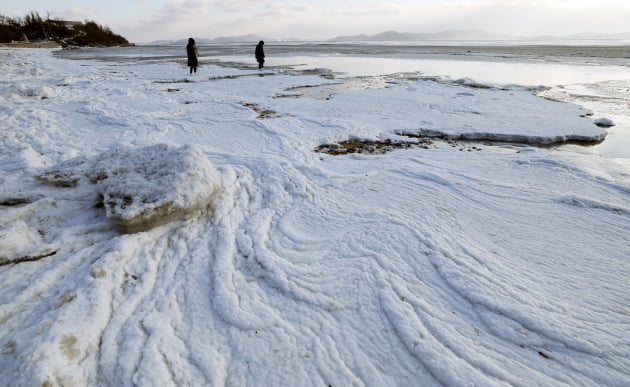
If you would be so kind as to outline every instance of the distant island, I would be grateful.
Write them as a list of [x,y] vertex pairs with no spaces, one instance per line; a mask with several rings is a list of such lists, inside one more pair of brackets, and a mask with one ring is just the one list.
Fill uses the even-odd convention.
[[32,12],[22,18],[10,18],[0,14],[0,43],[17,44],[25,45],[31,43],[54,42],[63,47],[78,46],[93,46],[97,47],[124,46],[133,45],[123,37],[112,32],[109,27],[100,25],[93,21],[68,21],[41,17],[37,12]]

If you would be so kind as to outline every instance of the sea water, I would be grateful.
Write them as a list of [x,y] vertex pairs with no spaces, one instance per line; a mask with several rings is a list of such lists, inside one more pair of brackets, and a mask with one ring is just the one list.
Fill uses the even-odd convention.
[[[543,97],[577,104],[591,110],[596,118],[603,117],[612,119],[616,126],[609,128],[606,140],[600,144],[589,147],[565,146],[558,149],[592,153],[611,158],[630,159],[630,43],[614,41],[568,41],[561,44],[554,42],[443,42],[439,45],[434,42],[398,43],[269,43],[265,45],[267,69],[304,71],[320,69],[341,81],[398,74],[398,78],[439,77],[447,80],[468,79],[476,83],[499,87],[518,86],[530,88]],[[55,53],[61,57],[87,60],[91,59],[122,62],[178,62],[185,66],[185,46],[137,46],[116,48],[63,50]],[[201,65],[212,64],[253,69],[257,67],[253,54],[254,46],[245,44],[227,45],[203,45],[199,47]]]

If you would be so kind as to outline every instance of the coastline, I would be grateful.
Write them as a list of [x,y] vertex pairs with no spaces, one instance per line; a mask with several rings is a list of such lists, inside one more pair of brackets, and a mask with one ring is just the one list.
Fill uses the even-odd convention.
[[49,48],[47,49],[56,48],[61,48],[62,46],[58,42],[52,41],[46,41],[42,42],[22,42],[4,43],[0,43],[0,48]]

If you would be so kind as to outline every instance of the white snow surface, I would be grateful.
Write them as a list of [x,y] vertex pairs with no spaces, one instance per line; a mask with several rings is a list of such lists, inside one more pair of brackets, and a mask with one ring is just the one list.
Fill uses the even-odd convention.
[[[438,141],[429,148],[411,147],[382,154],[333,156],[313,151],[318,145],[350,139],[401,139],[400,132],[426,132],[534,143],[579,139],[600,139],[604,134],[580,107],[538,98],[523,89],[497,90],[428,81],[399,82],[383,89],[342,91],[325,100],[280,97],[291,87],[325,84],[324,78],[273,71],[248,71],[206,66],[190,78],[182,64],[134,64],[56,59],[49,50],[0,49],[0,170],[0,381],[5,385],[230,386],[594,385],[621,386],[630,384],[630,172],[627,167],[599,157],[526,146],[476,144],[483,150]],[[212,201],[213,210],[186,220],[176,220],[144,232],[123,235],[114,227],[98,200],[94,184],[80,179],[73,187],[51,186],[35,177],[60,165],[70,174],[104,168],[109,172],[137,164],[126,156],[140,151],[143,168],[169,172],[170,154],[155,149],[188,150],[214,183],[199,182],[195,192],[218,190]],[[190,184],[137,183],[122,183],[136,200],[161,187],[190,203]],[[255,111],[272,110],[264,119]]]

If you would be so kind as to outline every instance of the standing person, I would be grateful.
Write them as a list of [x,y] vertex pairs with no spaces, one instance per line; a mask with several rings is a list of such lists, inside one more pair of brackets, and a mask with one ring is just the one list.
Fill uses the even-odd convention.
[[255,52],[255,56],[257,61],[259,65],[259,69],[263,69],[265,59],[264,61],[265,56],[263,48],[264,43],[265,42],[261,40],[256,47]]
[[193,38],[189,38],[188,44],[186,50],[187,48],[188,65],[190,68],[190,74],[195,73],[196,73],[198,64],[198,51],[197,47]]

